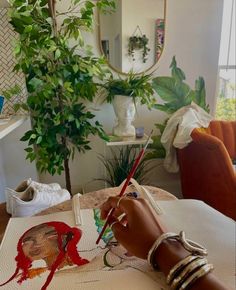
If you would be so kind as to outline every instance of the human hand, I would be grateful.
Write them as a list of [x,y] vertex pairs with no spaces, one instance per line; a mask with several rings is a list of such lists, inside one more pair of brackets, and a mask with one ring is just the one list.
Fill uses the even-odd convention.
[[[111,197],[101,206],[101,218],[103,219],[107,218],[107,216],[111,208],[116,208],[111,218],[110,223],[116,239],[131,253],[136,256],[141,258],[146,259],[149,250],[154,242],[162,233],[166,232],[165,228],[162,226],[158,220],[158,216],[149,205],[147,201],[141,198],[135,199],[133,198],[123,197],[119,203],[119,207],[116,206],[120,197]],[[117,217],[125,212],[125,216],[120,222]]]

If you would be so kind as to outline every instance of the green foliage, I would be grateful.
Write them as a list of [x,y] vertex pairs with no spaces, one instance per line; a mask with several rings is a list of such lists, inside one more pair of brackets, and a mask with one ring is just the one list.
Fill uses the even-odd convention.
[[153,87],[160,97],[166,103],[162,104],[155,104],[154,108],[165,112],[169,114],[172,114],[183,106],[190,105],[192,101],[199,105],[204,109],[209,112],[209,107],[205,101],[206,96],[204,79],[200,76],[195,82],[195,89],[191,89],[191,88],[188,84],[184,82],[185,78],[185,73],[178,67],[174,56],[170,65],[171,71],[171,76],[162,76],[153,78]]
[[21,92],[21,88],[17,85],[13,86],[15,87],[9,88],[9,89],[2,92],[2,95],[8,100],[14,95],[16,95],[20,93]]
[[132,73],[134,72],[129,72],[128,76],[124,79],[123,80],[120,76],[116,80],[112,75],[110,78],[103,86],[108,93],[107,98],[107,100],[110,104],[113,100],[115,95],[123,95],[132,97],[135,103],[137,101],[135,100],[140,100],[141,104],[146,104],[150,110],[155,102],[155,98],[153,97],[154,91],[151,82],[151,74],[147,75],[143,74],[139,75]]
[[222,120],[233,121],[236,119],[236,99],[234,98],[220,98],[217,100],[216,113],[216,119]]
[[131,56],[132,56],[132,60],[135,61],[135,59],[134,54],[135,50],[141,50],[142,48],[142,54],[143,62],[144,64],[147,60],[147,57],[148,53],[150,50],[150,48],[148,48],[148,44],[149,40],[146,36],[146,35],[142,34],[144,35],[138,36],[133,36],[129,37],[128,48],[128,55]]
[[[83,29],[91,31],[93,24],[93,13],[96,6],[103,10],[114,8],[114,1],[108,0],[89,1],[71,0],[69,11],[60,14],[56,12],[55,1],[51,0],[10,0],[11,8],[11,23],[20,36],[15,48],[15,53],[18,61],[15,70],[22,71],[25,75],[28,94],[27,103],[20,106],[30,113],[33,127],[22,137],[21,141],[28,141],[28,146],[25,150],[30,161],[36,160],[37,169],[41,172],[47,171],[51,174],[60,173],[64,170],[66,171],[66,179],[67,189],[70,190],[69,159],[74,156],[75,150],[82,152],[90,149],[88,138],[90,134],[98,134],[101,138],[106,138],[101,125],[93,120],[94,116],[83,104],[84,100],[92,101],[98,89],[97,80],[102,80],[107,72],[104,59],[94,57],[88,47],[84,46],[82,34]],[[60,28],[57,22],[58,15],[63,15],[64,19]],[[78,44],[72,47],[69,42],[74,39]]]
[[[136,159],[139,153],[140,149],[133,145],[119,148],[117,153],[115,150],[111,149],[111,158],[107,158],[100,153],[98,157],[104,166],[106,170],[106,177],[95,180],[101,180],[107,182],[110,186],[115,187],[120,185],[124,179],[126,179],[133,166]],[[151,167],[147,167],[148,164],[146,160],[144,156],[139,165],[134,175],[134,179],[136,179],[138,183],[142,184],[145,179],[145,177],[152,169]]]
[[[175,57],[173,57],[170,67],[171,69],[171,76],[161,76],[153,78],[153,86],[154,90],[158,93],[159,97],[164,101],[164,104],[154,104],[153,107],[166,113],[170,115],[172,114],[184,106],[190,105],[192,101],[194,102],[208,112],[209,112],[209,105],[206,104],[206,98],[205,83],[203,78],[199,77],[195,82],[195,87],[193,90],[185,81],[186,77],[182,69],[178,67]],[[168,119],[162,124],[154,124],[160,130],[160,136],[153,136],[154,142],[150,146],[151,150],[148,154],[146,158],[148,159],[159,158],[165,158],[165,150],[161,143],[161,136],[165,128]]]

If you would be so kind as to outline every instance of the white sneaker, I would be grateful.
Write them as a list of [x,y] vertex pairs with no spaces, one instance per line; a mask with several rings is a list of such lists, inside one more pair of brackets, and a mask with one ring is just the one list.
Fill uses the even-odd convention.
[[34,181],[30,178],[28,179],[23,181],[17,186],[15,190],[8,188],[5,189],[6,207],[6,211],[10,214],[12,214],[12,196],[15,195],[21,194],[22,192],[26,191],[29,186],[39,190],[46,190],[48,189],[57,190],[61,189],[61,186],[57,183],[45,184]]
[[30,186],[23,192],[19,193],[16,195],[12,195],[12,217],[18,217],[31,216],[36,214],[43,210],[62,202],[70,199],[70,194],[67,190],[63,189],[54,190],[50,189],[40,190]]

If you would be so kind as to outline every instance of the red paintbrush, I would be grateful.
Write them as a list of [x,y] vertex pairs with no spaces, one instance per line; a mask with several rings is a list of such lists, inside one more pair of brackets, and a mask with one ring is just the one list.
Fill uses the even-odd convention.
[[[141,150],[137,158],[134,163],[133,167],[132,167],[130,172],[121,190],[119,196],[122,197],[125,191],[139,164],[144,154],[150,140],[153,131],[153,129],[149,135],[144,147]],[[106,221],[98,238],[96,241],[96,244],[98,244],[101,239],[101,238],[109,223],[111,217],[115,210],[115,208],[113,208],[110,212],[108,216],[107,217]]]

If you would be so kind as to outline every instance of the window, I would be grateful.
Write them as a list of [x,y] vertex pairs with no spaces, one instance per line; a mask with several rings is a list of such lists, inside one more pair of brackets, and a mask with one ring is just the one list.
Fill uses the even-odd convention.
[[221,40],[219,61],[218,88],[217,96],[216,113],[216,119],[232,120],[236,120],[236,98],[235,94],[236,90],[236,72],[235,51],[236,47],[235,46],[235,0],[224,0],[224,7],[222,25]]

